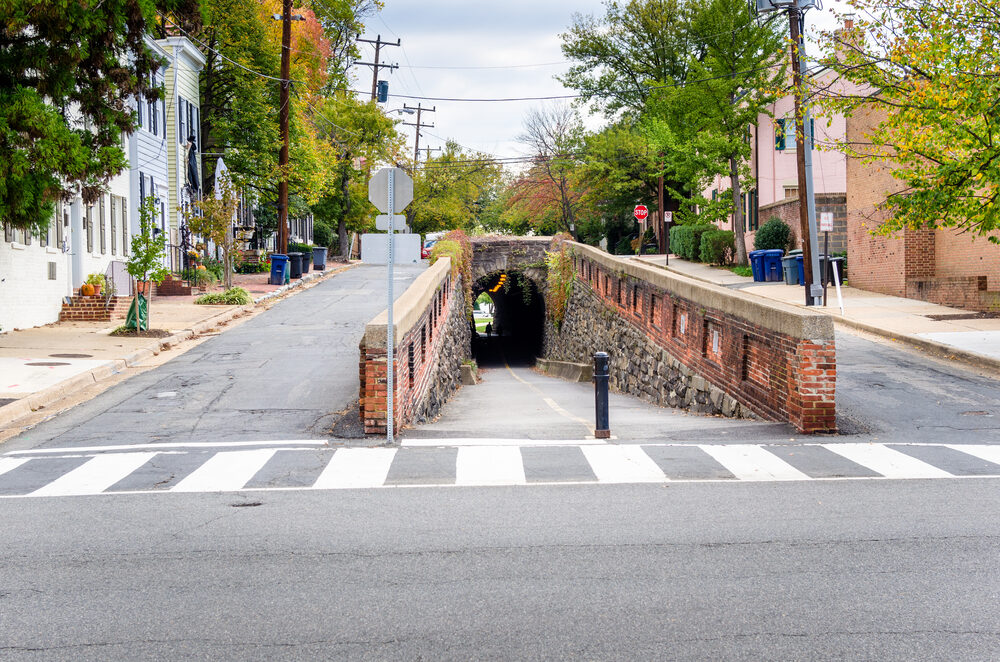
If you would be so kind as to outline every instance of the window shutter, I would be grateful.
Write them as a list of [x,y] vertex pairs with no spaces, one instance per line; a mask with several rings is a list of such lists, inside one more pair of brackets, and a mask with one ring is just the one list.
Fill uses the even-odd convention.
[[785,148],[785,119],[776,119],[775,142],[775,149],[782,152]]
[[183,143],[187,140],[186,129],[185,102],[183,98],[178,98],[178,108],[177,112],[178,118],[178,137],[177,139],[178,143]]
[[137,96],[136,98],[137,120],[137,124],[139,128],[143,128],[143,103],[142,98]]
[[199,154],[201,151],[201,138],[200,131],[199,110],[197,106],[193,106],[193,132],[196,137],[195,144],[196,150]]
[[119,197],[111,194],[110,201],[110,217],[109,221],[110,233],[110,246],[112,255],[117,255],[117,223],[119,204]]
[[123,256],[127,256],[129,253],[129,243],[128,222],[127,211],[128,205],[127,198],[122,198],[121,216],[122,228],[122,236],[123,240],[122,247],[122,252]]

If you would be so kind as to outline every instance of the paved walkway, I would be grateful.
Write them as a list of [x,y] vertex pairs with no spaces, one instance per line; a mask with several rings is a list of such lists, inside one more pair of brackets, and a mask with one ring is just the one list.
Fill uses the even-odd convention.
[[[982,366],[1000,370],[1000,318],[976,319],[971,311],[943,306],[919,300],[885,295],[846,286],[841,288],[842,312],[835,288],[831,285],[828,289],[828,305],[811,309],[827,313],[839,323]],[[668,269],[687,276],[774,300],[804,307],[804,294],[802,286],[789,286],[781,282],[755,283],[752,278],[739,276],[728,270],[687,261],[671,256]],[[663,254],[633,258],[662,267],[665,261]]]
[[[72,393],[114,375],[190,338],[225,324],[246,312],[242,306],[199,305],[194,303],[195,295],[185,296],[153,297],[150,301],[150,328],[169,330],[170,335],[163,338],[141,338],[108,335],[124,321],[102,322],[62,322],[0,334],[0,432],[31,412],[50,405]],[[313,272],[283,288],[273,286],[251,289],[258,301],[275,296],[289,288],[343,271],[342,265],[333,265],[326,272]],[[248,277],[256,281],[266,280],[266,273]],[[248,285],[238,279],[236,285]]]

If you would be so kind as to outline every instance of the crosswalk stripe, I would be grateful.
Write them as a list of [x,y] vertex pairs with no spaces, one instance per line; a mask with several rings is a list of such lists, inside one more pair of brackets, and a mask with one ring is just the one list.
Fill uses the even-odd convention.
[[384,484],[397,449],[393,448],[347,448],[337,450],[312,487],[318,489],[351,488],[364,488],[379,487]]
[[277,449],[258,449],[256,450],[230,451],[220,452],[214,455],[197,469],[179,482],[171,491],[178,492],[207,492],[240,490],[266,464],[275,453]]
[[143,452],[141,453],[120,453],[95,456],[83,464],[31,493],[31,496],[62,496],[96,494],[102,492],[124,478],[143,465],[156,455],[156,452]]
[[1000,446],[980,445],[949,445],[946,447],[957,450],[987,461],[1000,465]]
[[863,466],[879,473],[888,478],[902,479],[921,478],[939,478],[954,477],[950,473],[903,453],[879,444],[856,443],[828,444],[827,449]]
[[798,480],[810,480],[810,476],[802,472],[758,445],[713,446],[709,445],[699,445],[701,449],[721,464],[739,480],[752,481],[773,480],[777,481]]
[[28,458],[0,458],[0,475],[8,472],[14,469],[28,461]]
[[580,448],[599,482],[608,483],[662,482],[667,480],[665,474],[655,462],[645,453],[641,447],[637,446],[587,446]]
[[456,485],[506,485],[525,484],[526,480],[520,448],[499,446],[493,447],[479,446],[477,447],[459,447],[456,460]]

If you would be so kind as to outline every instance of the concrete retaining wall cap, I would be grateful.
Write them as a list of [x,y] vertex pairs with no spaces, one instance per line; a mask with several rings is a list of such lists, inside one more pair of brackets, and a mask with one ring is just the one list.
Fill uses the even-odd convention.
[[785,304],[763,300],[739,291],[689,278],[657,267],[611,255],[591,246],[570,242],[575,252],[599,264],[612,273],[624,273],[709,309],[714,309],[794,338],[821,341],[834,340],[834,327],[832,319],[828,315],[801,309]]
[[[414,280],[404,293],[395,300],[393,308],[394,316],[394,343],[399,343],[420,319],[432,300],[440,285],[449,275],[451,267],[451,258],[442,257]],[[367,347],[386,348],[388,310],[383,310],[366,325],[362,345]]]

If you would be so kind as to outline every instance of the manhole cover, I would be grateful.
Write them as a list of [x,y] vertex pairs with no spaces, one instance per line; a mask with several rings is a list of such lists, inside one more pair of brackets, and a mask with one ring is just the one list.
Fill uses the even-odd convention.
[[62,354],[52,354],[48,355],[53,358],[77,359],[92,358],[93,355],[88,354],[68,353]]
[[38,367],[50,367],[71,365],[70,363],[62,362],[34,362],[30,363],[26,363],[25,366]]

